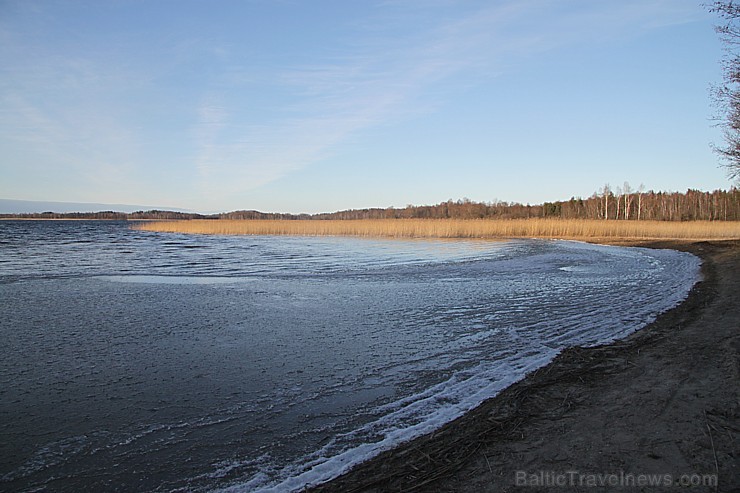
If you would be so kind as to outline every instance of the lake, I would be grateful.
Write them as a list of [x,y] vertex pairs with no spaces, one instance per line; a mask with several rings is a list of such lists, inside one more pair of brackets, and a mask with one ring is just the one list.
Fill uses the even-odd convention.
[[201,236],[134,231],[126,221],[0,221],[0,490],[33,491],[44,488],[60,491],[288,491],[335,476],[351,465],[448,422],[550,360],[565,347],[606,343],[635,331],[683,300],[699,277],[700,260],[691,254],[673,251],[589,245],[576,242],[535,240],[477,241],[369,239],[334,237]]

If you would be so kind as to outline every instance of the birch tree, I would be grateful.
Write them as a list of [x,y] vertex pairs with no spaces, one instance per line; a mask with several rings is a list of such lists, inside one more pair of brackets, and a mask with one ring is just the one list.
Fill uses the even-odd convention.
[[625,181],[623,187],[623,191],[625,198],[625,219],[629,221],[630,214],[630,210],[632,202],[632,191],[629,183]]
[[608,209],[609,201],[609,196],[611,193],[611,189],[609,183],[605,184],[603,188],[604,210],[604,219],[607,220],[609,219]]

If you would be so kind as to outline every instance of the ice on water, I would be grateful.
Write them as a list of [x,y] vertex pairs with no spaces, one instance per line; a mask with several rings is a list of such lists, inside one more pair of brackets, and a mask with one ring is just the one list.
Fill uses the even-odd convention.
[[326,480],[396,444],[438,428],[554,358],[564,347],[601,344],[628,335],[683,300],[699,276],[699,259],[677,251],[596,246],[578,242],[522,240],[504,242],[319,238],[186,236],[139,232],[115,222],[17,222],[0,224],[0,336],[6,342],[0,368],[0,433],[0,485],[18,490],[47,486],[62,491],[103,488],[111,483],[138,490],[287,491]]

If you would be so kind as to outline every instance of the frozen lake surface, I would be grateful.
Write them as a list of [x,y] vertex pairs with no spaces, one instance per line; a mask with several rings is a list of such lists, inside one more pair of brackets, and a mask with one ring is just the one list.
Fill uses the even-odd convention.
[[133,231],[123,222],[53,221],[0,221],[0,490],[131,491],[289,490],[333,477],[351,465],[407,439],[437,428],[544,364],[567,346],[600,344],[630,334],[682,300],[699,277],[699,259],[689,254],[666,250],[628,249],[559,241],[464,241],[333,238],[191,236]]

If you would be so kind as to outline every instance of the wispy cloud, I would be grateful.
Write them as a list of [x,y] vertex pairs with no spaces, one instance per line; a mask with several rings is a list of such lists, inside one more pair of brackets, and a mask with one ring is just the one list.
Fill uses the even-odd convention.
[[238,119],[249,115],[239,115],[232,124],[238,139],[217,141],[214,137],[215,128],[197,123],[200,146],[199,170],[208,162],[207,190],[219,188],[224,192],[235,194],[264,185],[332,154],[336,147],[363,130],[430,110],[431,100],[420,106],[417,100],[423,91],[438,81],[481,64],[486,58],[472,48],[481,44],[479,39],[486,24],[478,21],[477,29],[470,31],[472,21],[439,26],[434,32],[416,33],[419,39],[412,46],[378,37],[377,33],[359,33],[361,39],[355,39],[350,51],[332,59],[294,67],[269,75],[289,96],[290,104],[278,107],[266,122],[239,126]]
[[[172,167],[200,182],[186,191],[200,194],[200,201],[216,209],[226,196],[234,198],[326,158],[367,130],[427,114],[467,87],[489,82],[503,72],[514,70],[541,53],[578,43],[589,43],[638,34],[642,31],[695,20],[696,9],[693,3],[674,0],[629,0],[609,3],[526,0],[461,4],[444,0],[383,1],[371,16],[353,20],[353,32],[335,40],[336,48],[313,55],[303,63],[257,62],[242,56],[244,46],[208,36],[172,31],[163,45],[149,39],[156,56],[107,56],[107,52],[69,42],[62,47],[41,43],[12,24],[0,22],[0,91],[0,144],[26,153],[28,166],[60,166],[93,189],[101,189],[101,196],[86,195],[80,199],[99,201],[123,186],[141,193],[155,192],[174,204],[179,202],[166,196],[168,188],[148,169],[162,153],[181,148]],[[167,120],[160,122],[152,107],[160,94],[166,95]],[[173,145],[169,149],[147,134],[154,129]],[[47,11],[37,29],[41,33],[55,18]],[[138,201],[151,202],[154,197],[139,197]]]
[[[384,16],[394,16],[394,9],[402,8],[411,21],[414,9],[429,8],[426,2],[386,2],[387,12],[381,12],[375,24],[367,20],[341,55],[294,67],[270,76],[291,95],[292,104],[278,108],[270,121],[239,127],[238,118],[233,122],[238,138],[218,142],[213,139],[214,125],[223,130],[224,120],[203,129],[203,122],[198,123],[199,132],[210,137],[201,139],[201,167],[207,163],[211,185],[234,194],[263,185],[332,154],[336,147],[365,129],[433,110],[436,103],[430,92],[444,95],[443,81],[452,77],[464,77],[470,85],[488,81],[503,71],[515,69],[520,59],[575,43],[587,43],[625,35],[636,35],[635,31],[695,20],[695,11],[683,3],[658,0],[617,2],[610,5],[581,2],[570,3],[536,0],[499,3],[471,10],[419,30],[412,23],[403,25],[407,32],[403,35],[387,36],[383,26]],[[463,90],[466,82],[457,82],[453,90]],[[446,4],[435,0],[435,6]]]
[[223,156],[219,156],[219,133],[227,123],[228,115],[223,105],[219,103],[213,95],[204,100],[198,109],[198,120],[196,125],[195,138],[199,151],[197,158],[196,165],[199,172],[204,178],[208,177],[211,171],[219,166],[219,163]]
[[[16,95],[6,95],[2,100],[3,111],[0,120],[0,131],[6,156],[2,166],[18,167],[25,174],[29,186],[23,195],[29,198],[53,198],[66,199],[63,193],[71,191],[82,200],[125,200],[137,191],[137,181],[130,171],[135,167],[133,150],[137,147],[135,139],[123,125],[88,108],[61,111],[57,108],[43,108]],[[19,196],[17,191],[2,190],[5,195]],[[10,182],[7,186],[16,186]]]
[[95,201],[126,200],[142,189],[139,178],[133,171],[137,169],[140,157],[137,153],[140,145],[136,129],[126,124],[118,106],[110,106],[96,94],[106,83],[102,81],[106,74],[79,60],[56,60],[52,63],[3,79],[0,103],[0,142],[6,158],[0,162],[0,168],[13,167],[15,174],[23,177],[26,186],[20,188],[17,183],[6,183],[0,193],[17,197],[70,199]]

